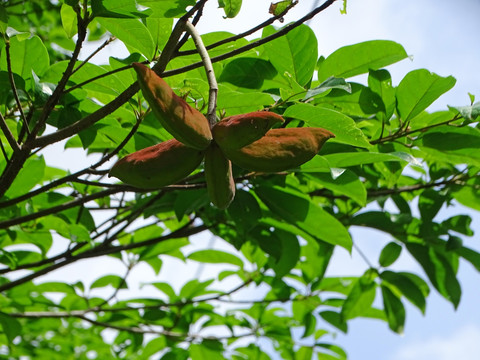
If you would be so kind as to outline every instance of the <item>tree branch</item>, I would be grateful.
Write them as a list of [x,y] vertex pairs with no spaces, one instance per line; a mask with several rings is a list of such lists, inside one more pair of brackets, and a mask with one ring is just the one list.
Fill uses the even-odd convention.
[[77,11],[78,36],[74,50],[66,68],[61,78],[52,94],[48,99],[43,108],[43,110],[39,117],[31,135],[26,139],[31,141],[45,124],[52,111],[57,104],[70,77],[71,76],[79,54],[87,34],[87,28],[88,20],[81,17],[80,11]]
[[[143,118],[138,118],[136,124],[132,128],[129,133],[125,138],[114,150],[99,161],[95,164],[89,167],[84,169],[77,172],[56,180],[42,187],[36,189],[30,192],[12,199],[7,200],[0,203],[0,209],[13,205],[33,197],[70,181],[80,181],[78,177],[86,174],[99,167],[112,158],[124,147],[133,136],[136,132]],[[118,189],[119,185],[116,185]],[[125,187],[122,189],[125,190]]]
[[65,259],[59,262],[13,281],[0,285],[0,292],[8,290],[32,280],[60,268],[73,263],[79,260],[89,258],[116,253],[126,250],[136,249],[141,247],[154,245],[162,241],[176,238],[187,237],[201,232],[208,229],[204,224],[193,228],[187,228],[183,227],[169,234],[141,242],[123,245],[104,247],[102,245]]
[[[115,189],[108,189],[97,193],[91,194],[81,198],[71,201],[64,203],[60,205],[45,209],[37,212],[7,220],[0,221],[0,229],[5,229],[11,226],[18,225],[28,221],[34,220],[69,209],[88,202],[94,200],[108,196],[125,190],[123,189],[113,188]],[[134,188],[129,186],[128,191],[137,191],[139,190]]]
[[215,75],[214,71],[213,66],[208,53],[202,40],[200,35],[196,29],[191,23],[187,21],[186,24],[186,29],[192,38],[205,68],[206,74],[209,84],[209,96],[207,118],[211,129],[216,123],[216,107],[218,90],[218,86]]
[[[225,44],[241,39],[254,33],[272,24],[276,21],[284,17],[288,12],[292,8],[299,2],[297,0],[296,2],[292,2],[292,4],[280,14],[272,17],[260,24],[244,32],[239,34],[216,42],[206,46],[206,50],[210,50]],[[175,55],[179,57],[182,56],[192,55],[196,54],[196,50],[187,50],[183,51],[178,51]]]
[[8,39],[6,42],[5,48],[7,64],[7,70],[11,87],[17,106],[20,113],[23,125],[23,126],[28,134],[30,134],[29,124],[28,123],[23,110],[18,94],[11,66],[10,47],[10,42]]
[[14,152],[19,151],[20,149],[19,145],[15,139],[15,138],[8,127],[8,126],[5,119],[1,113],[0,114],[0,128],[5,136],[13,151]]
[[[221,55],[211,58],[212,63],[218,62],[232,57],[257,47],[274,40],[286,34],[307,21],[333,4],[337,0],[328,0],[320,6],[303,17],[297,21],[290,24],[286,26],[277,32],[271,35],[253,42],[249,44]],[[197,68],[202,66],[202,62],[196,62],[196,63],[172,70],[166,71],[162,74],[162,77],[166,77],[175,75],[183,73]]]
[[[92,125],[101,119],[115,111],[129,100],[134,94],[138,92],[140,88],[138,82],[134,82],[116,98],[100,109],[71,125],[58,130],[54,133],[37,138],[32,144],[32,148],[45,146],[57,142],[74,135]],[[183,32],[185,20],[179,20],[174,28],[168,41],[158,61],[153,68],[158,74],[162,74],[171,57],[179,38]],[[186,14],[188,15],[192,10]]]

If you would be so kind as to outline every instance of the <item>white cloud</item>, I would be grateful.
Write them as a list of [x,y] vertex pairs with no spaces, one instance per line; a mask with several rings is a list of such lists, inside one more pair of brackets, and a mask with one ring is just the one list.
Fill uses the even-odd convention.
[[418,340],[407,345],[400,349],[393,355],[392,360],[455,360],[459,359],[466,360],[478,360],[480,352],[480,327],[473,325],[466,325],[454,333],[449,337],[434,336],[426,340]]

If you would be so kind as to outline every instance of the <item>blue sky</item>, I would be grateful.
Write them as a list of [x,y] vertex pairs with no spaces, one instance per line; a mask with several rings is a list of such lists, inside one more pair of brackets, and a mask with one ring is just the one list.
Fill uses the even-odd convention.
[[[363,41],[378,39],[394,40],[403,45],[413,60],[405,60],[388,68],[392,74],[394,83],[398,83],[407,72],[423,67],[444,76],[453,75],[457,80],[456,87],[432,105],[431,110],[446,109],[446,105],[468,105],[468,92],[476,95],[480,101],[480,49],[478,45],[480,4],[479,0],[421,0],[348,0],[348,15],[340,15],[341,0],[319,15],[309,24],[316,33],[319,41],[319,55],[327,56],[339,47]],[[349,326],[349,333],[345,336],[339,333],[335,340],[346,349],[351,360],[478,360],[480,352],[480,312],[478,308],[480,275],[468,264],[461,264],[460,275],[464,295],[456,313],[451,305],[432,290],[424,318],[416,308],[408,307],[405,333],[402,337],[391,332],[385,323],[366,320],[353,320]],[[202,33],[221,30],[236,32],[245,30],[268,18],[269,0],[245,0],[242,10],[237,18],[224,20],[215,0],[210,0],[205,14],[214,14],[207,20],[200,23],[199,28]],[[366,267],[356,252],[351,256],[340,250],[329,270],[330,274],[348,275],[361,273]],[[370,233],[357,231],[354,237],[370,258],[376,259],[383,244],[390,239],[377,232]],[[291,21],[306,13],[316,2],[312,0],[299,0],[299,5],[285,18],[286,22]],[[420,271],[412,260],[405,256],[396,265],[399,270]],[[480,245],[476,243],[480,229],[480,214],[474,214],[474,227],[477,237],[466,244],[480,251]],[[92,273],[92,279],[96,279],[98,263],[82,262],[78,267]],[[467,213],[465,209],[457,207],[443,210],[443,217],[456,212]],[[132,281],[142,281],[149,269],[132,274]],[[105,49],[104,56],[112,55],[122,57],[120,48]],[[208,239],[199,242],[200,247],[207,245]],[[81,168],[89,164],[90,160],[85,164],[77,164]],[[53,273],[52,278],[61,275]],[[112,263],[112,272],[116,265]]]

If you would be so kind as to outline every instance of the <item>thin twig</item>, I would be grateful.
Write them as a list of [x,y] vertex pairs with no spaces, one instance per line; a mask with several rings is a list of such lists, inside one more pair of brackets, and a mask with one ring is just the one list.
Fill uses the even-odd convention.
[[45,124],[46,121],[57,104],[71,75],[77,60],[87,33],[87,20],[83,20],[79,11],[77,13],[77,23],[78,35],[74,50],[65,70],[61,78],[52,94],[48,99],[43,108],[43,110],[39,117],[30,137],[36,135]]
[[[114,74],[123,71],[133,68],[131,64],[124,66],[110,71],[93,77],[88,79],[73,86],[65,90],[64,93],[68,93],[79,88],[81,88],[90,83],[103,78]],[[147,64],[150,62],[148,61],[144,61],[143,64]]]
[[[206,46],[206,50],[210,50],[225,44],[241,39],[245,38],[247,36],[251,35],[260,30],[272,24],[276,21],[284,17],[288,12],[292,8],[299,2],[292,2],[292,4],[280,14],[272,17],[260,24],[244,32],[230,37],[216,42]],[[196,54],[196,50],[186,50],[182,51],[178,51],[175,56],[184,56]]]
[[18,94],[15,82],[11,65],[10,46],[10,42],[7,38],[5,48],[7,64],[7,69],[10,83],[11,87],[17,106],[18,109],[20,113],[23,124],[24,127],[28,134],[30,134],[29,124],[28,123],[23,110]]
[[[116,189],[109,189],[88,195],[84,197],[74,200],[49,208],[32,213],[22,216],[17,217],[9,220],[0,221],[0,229],[4,229],[8,228],[12,226],[21,224],[25,222],[34,220],[53,214],[61,212],[97,199],[99,199],[126,190],[121,188],[120,189],[114,188]],[[136,191],[138,190],[132,187],[127,187],[129,191]]]
[[87,64],[90,59],[92,58],[113,41],[116,39],[114,36],[111,36],[101,45],[84,60],[82,62],[79,66],[72,71],[72,75],[79,70],[86,64]]
[[45,192],[51,189],[59,186],[70,181],[78,180],[78,177],[84,175],[88,173],[94,173],[92,170],[99,167],[112,158],[120,151],[133,136],[136,132],[143,118],[138,118],[136,124],[132,128],[129,133],[121,143],[110,153],[104,157],[99,161],[93,165],[89,167],[54,181],[42,187],[36,189],[28,193],[6,201],[0,203],[0,208],[7,207],[28,199],[37,195]]
[[[136,93],[140,90],[138,83],[134,82],[116,98],[100,109],[69,126],[62,128],[54,133],[37,138],[32,144],[33,147],[40,147],[57,142],[74,135],[92,125],[98,121],[116,110],[124,104]],[[162,74],[167,65],[175,48],[175,46],[184,29],[184,24],[186,20],[179,20],[174,28],[168,41],[157,63],[153,68],[158,74]],[[192,10],[186,15],[191,16],[189,15]]]
[[194,41],[195,45],[204,65],[209,85],[209,96],[207,118],[209,122],[211,128],[215,125],[216,121],[216,107],[218,90],[218,86],[215,75],[212,63],[209,56],[208,52],[202,40],[200,35],[196,29],[191,23],[187,21],[186,24],[186,29]]
[[[212,63],[218,62],[232,57],[257,47],[281,37],[307,21],[333,4],[337,0],[327,0],[323,4],[300,19],[286,26],[277,32],[264,38],[258,40],[250,43],[249,44],[221,55],[211,58]],[[163,78],[183,73],[197,68],[202,66],[203,62],[198,62],[179,68],[167,71],[162,74]]]
[[173,232],[162,237],[159,237],[141,242],[125,245],[111,246],[106,248],[100,247],[91,249],[77,255],[70,257],[30,274],[10,282],[0,285],[0,293],[20,285],[58,269],[82,259],[91,258],[121,252],[121,251],[134,249],[146,246],[151,246],[163,241],[176,238],[180,238],[194,235],[209,228],[203,224],[194,228],[187,228],[183,227]]
[[453,122],[457,120],[459,120],[460,116],[456,114],[453,118],[442,122],[426,126],[422,128],[412,130],[402,131],[402,127],[395,133],[391,135],[382,138],[382,137],[376,140],[370,141],[370,144],[374,145],[379,143],[383,143],[388,141],[392,141],[402,137],[405,137],[412,134],[420,132],[425,132],[430,129],[435,128],[440,126],[449,125]]
[[[199,7],[192,21],[192,25],[196,26],[203,14],[203,9],[205,4],[207,0],[203,1],[201,2],[203,2]],[[187,42],[189,35],[187,32],[179,41],[176,47],[175,54],[175,58],[179,52],[179,49]]]
[[14,152],[20,150],[20,149],[19,145],[15,139],[15,138],[8,127],[8,126],[5,119],[1,113],[0,114],[0,127],[3,133],[11,147]]

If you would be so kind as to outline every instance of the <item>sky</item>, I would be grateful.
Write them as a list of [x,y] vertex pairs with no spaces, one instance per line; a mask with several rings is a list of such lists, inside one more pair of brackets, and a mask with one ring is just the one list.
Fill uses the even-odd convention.
[[[477,42],[480,32],[480,0],[421,0],[348,0],[347,15],[340,15],[341,0],[309,22],[319,41],[319,55],[327,56],[339,47],[364,41],[378,39],[393,40],[403,45],[411,58],[389,67],[394,83],[398,83],[407,72],[420,68],[425,68],[442,76],[453,75],[457,80],[456,86],[431,106],[432,111],[446,109],[446,105],[469,105],[468,91],[480,98],[480,47]],[[412,306],[407,307],[407,321],[404,335],[400,336],[391,332],[385,323],[369,320],[353,320],[349,325],[348,335],[338,334],[335,339],[327,339],[344,347],[352,360],[478,360],[480,352],[480,312],[477,307],[480,296],[480,275],[469,264],[461,263],[460,276],[463,291],[462,300],[457,311],[433,290],[429,298],[425,317]],[[236,32],[246,30],[269,17],[268,12],[269,0],[244,0],[242,10],[237,18],[224,20],[215,0],[210,0],[205,11],[210,17],[198,25],[200,33],[222,30]],[[343,275],[358,274],[366,268],[357,252],[351,256],[340,250],[335,253],[335,259],[328,271],[329,275]],[[382,247],[389,239],[382,234],[357,229],[353,235],[368,257],[376,259]],[[109,267],[123,271],[113,259],[98,265],[91,261],[79,264],[83,270],[83,274],[95,279],[98,266]],[[285,18],[285,24],[298,18],[310,10],[316,1],[299,0],[299,4]],[[396,265],[396,270],[421,271],[409,257],[402,257]],[[480,216],[473,213],[476,238],[465,244],[480,250],[477,239],[480,232]],[[132,274],[132,281],[140,282],[152,274],[148,268],[142,268]],[[452,213],[468,213],[468,209],[458,208],[444,209],[440,216],[450,217]],[[104,50],[103,57],[111,55],[122,57],[122,50],[119,46]],[[211,239],[196,239],[196,246],[205,247]],[[178,264],[169,264],[171,270],[180,277]],[[80,268],[70,267],[73,277],[80,277],[74,273]],[[49,279],[58,278],[59,273],[53,273]],[[78,164],[79,168],[89,164],[91,160],[86,164]]]

